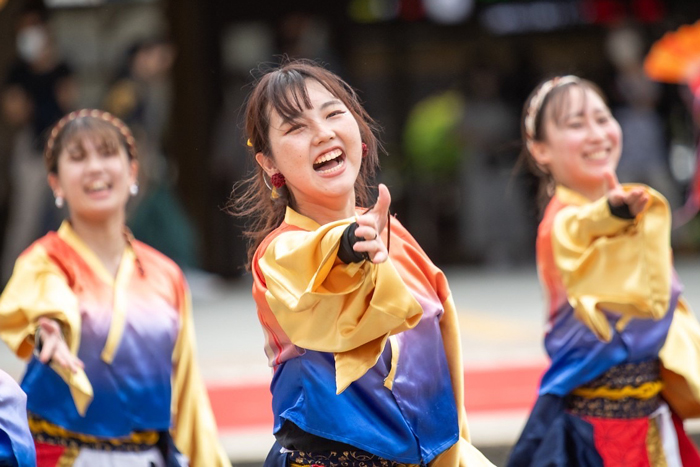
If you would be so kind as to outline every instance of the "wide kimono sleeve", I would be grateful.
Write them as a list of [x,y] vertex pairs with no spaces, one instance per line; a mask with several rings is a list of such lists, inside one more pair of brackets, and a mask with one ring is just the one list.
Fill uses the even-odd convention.
[[[60,324],[67,344],[71,352],[76,356],[80,345],[81,321],[77,298],[70,287],[62,270],[49,256],[41,244],[34,244],[30,249],[21,255],[17,261],[11,277],[0,299],[0,336],[17,356],[23,359],[29,359],[34,348],[34,338],[39,317],[45,317],[57,320]],[[68,385],[78,412],[83,416],[93,398],[93,389],[83,369],[79,369],[74,373],[52,362],[51,367]]]
[[24,467],[32,467],[36,466],[35,444],[28,426],[26,406],[26,395],[9,375],[0,370],[0,465],[18,465]]
[[460,435],[458,442],[440,455],[430,463],[430,467],[484,467],[493,465],[482,453],[471,444],[464,401],[464,369],[458,317],[451,293],[443,303],[444,312],[440,325],[445,350],[451,377],[453,390],[457,406]]
[[566,289],[567,295],[577,317],[584,323],[602,340],[609,341],[612,335],[610,321],[603,310],[617,313],[621,316],[616,325],[618,330],[622,330],[631,318],[660,319],[668,312],[671,292],[672,256],[670,245],[670,211],[666,201],[657,191],[644,187],[651,198],[644,211],[631,220],[617,218],[611,214],[606,197],[581,206],[567,206],[556,214],[552,228],[552,244],[554,259]]
[[340,240],[351,219],[319,226],[315,231],[289,230],[278,235],[270,242],[256,264],[268,287],[264,297],[280,326],[295,345],[311,350],[334,353],[336,369],[336,391],[340,393],[376,363],[389,336],[415,326],[422,316],[422,308],[405,284],[390,260],[380,264],[374,264],[369,261],[345,264],[337,258]]
[[202,379],[196,359],[196,346],[190,294],[183,277],[178,285],[179,305],[181,320],[181,326],[173,354],[173,396],[172,400],[173,420],[173,437],[176,447],[187,457],[192,467],[210,467],[231,466],[230,461],[219,441],[217,428],[206,389]]

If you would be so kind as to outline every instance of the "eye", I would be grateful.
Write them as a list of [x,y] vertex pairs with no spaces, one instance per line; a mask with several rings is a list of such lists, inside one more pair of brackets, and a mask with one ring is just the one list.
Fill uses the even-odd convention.
[[327,118],[331,118],[336,116],[341,115],[346,113],[346,110],[337,110],[330,112]]
[[583,126],[583,121],[579,119],[572,119],[574,120],[569,120],[566,125],[568,128],[577,129],[582,128]]
[[284,133],[285,135],[297,132],[305,126],[301,123],[297,123],[293,122],[289,124],[289,126]]

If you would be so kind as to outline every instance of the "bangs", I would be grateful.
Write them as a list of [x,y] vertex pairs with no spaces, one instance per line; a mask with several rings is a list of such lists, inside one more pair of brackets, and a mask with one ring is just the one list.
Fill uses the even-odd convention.
[[104,121],[92,118],[83,118],[75,120],[66,126],[63,131],[60,138],[60,147],[66,148],[71,144],[78,143],[82,148],[81,140],[84,138],[91,140],[97,147],[103,147],[107,149],[111,152],[117,152],[119,148],[123,143],[121,136],[115,128],[110,124]]
[[[310,76],[306,76],[296,70],[286,70],[283,72],[275,73],[271,79],[267,91],[267,100],[270,111],[274,111],[281,116],[284,121],[293,121],[307,109],[312,108],[312,104],[308,95],[306,84],[306,79],[317,79]],[[335,95],[322,81],[318,82]]]
[[560,128],[571,109],[571,97],[572,93],[577,92],[581,94],[582,98],[583,109],[585,110],[587,105],[587,101],[586,86],[583,84],[577,84],[573,83],[561,87],[560,89],[557,89],[549,95],[550,102],[547,110],[556,126]]

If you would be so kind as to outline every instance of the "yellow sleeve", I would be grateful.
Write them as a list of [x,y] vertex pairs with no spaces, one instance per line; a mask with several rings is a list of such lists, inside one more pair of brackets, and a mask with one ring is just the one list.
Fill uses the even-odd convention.
[[662,379],[664,383],[663,396],[681,418],[693,418],[700,417],[700,324],[695,316],[691,311],[685,301],[681,298],[675,310],[672,322],[664,345],[659,353],[659,357],[662,363]]
[[[32,249],[20,256],[15,265],[12,276],[0,298],[0,336],[18,357],[28,360],[34,348],[34,336],[37,326],[37,322],[40,317],[52,318],[60,322],[68,346],[73,354],[77,355],[80,344],[81,322],[77,298],[67,283],[65,276],[57,265],[50,259],[42,246],[36,244]],[[80,414],[84,415],[93,397],[92,387],[83,370],[79,369],[75,374],[52,362],[51,368],[58,373],[69,386],[73,399]]]
[[324,225],[313,231],[294,231],[282,233],[270,243],[258,264],[267,286],[266,299],[279,324],[294,344],[306,349],[335,353],[337,392],[341,392],[353,381],[357,379],[376,363],[389,335],[414,327],[422,316],[422,308],[404,283],[390,260],[380,264],[365,261],[345,265],[337,257],[341,235],[350,222],[346,220]]
[[219,441],[218,431],[206,390],[196,360],[196,348],[190,296],[185,284],[181,299],[181,327],[175,347],[173,357],[174,366],[172,407],[173,415],[173,437],[176,447],[187,457],[192,467],[212,467],[231,466],[230,461]]
[[635,317],[657,319],[664,317],[669,305],[672,269],[672,255],[670,245],[670,211],[666,200],[655,191],[645,186],[651,199],[644,211],[632,220],[618,219],[610,213],[606,197],[582,206],[569,206],[561,210],[554,219],[552,234],[552,244],[555,262],[561,274],[569,299],[578,319],[585,323],[601,340],[609,341],[611,337],[610,325],[602,309],[622,314],[617,326],[621,331],[629,320]]
[[457,406],[460,431],[460,440],[449,449],[442,453],[430,463],[430,467],[469,467],[494,466],[478,449],[471,444],[464,401],[464,370],[458,316],[451,294],[443,304],[444,314],[440,322],[441,333],[452,381],[453,390]]

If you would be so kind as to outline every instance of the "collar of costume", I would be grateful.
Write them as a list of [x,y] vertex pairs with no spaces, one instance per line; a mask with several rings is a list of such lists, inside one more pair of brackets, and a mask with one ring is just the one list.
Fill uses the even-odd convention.
[[140,264],[133,248],[132,243],[133,237],[126,227],[124,233],[126,241],[126,246],[115,277],[108,271],[102,262],[83,240],[75,233],[69,221],[64,221],[58,231],[59,237],[78,253],[88,265],[104,282],[112,287],[114,292],[112,317],[105,345],[101,353],[101,359],[110,365],[113,360],[124,330],[126,318],[126,300],[128,284],[135,268],[140,268]]
[[560,77],[556,77],[542,84],[530,101],[525,119],[525,128],[527,137],[531,140],[534,140],[535,134],[535,122],[544,101],[548,94],[554,89],[561,86],[574,83],[579,83],[580,79],[572,74]]
[[[322,226],[312,219],[297,212],[293,209],[287,205],[285,215],[284,222],[289,225],[295,226],[307,231],[313,231]],[[352,218],[347,218],[353,220],[356,218],[358,209],[356,207],[356,215]]]
[[557,185],[556,187],[555,196],[562,202],[569,205],[575,205],[579,206],[593,202],[581,194],[562,185]]

